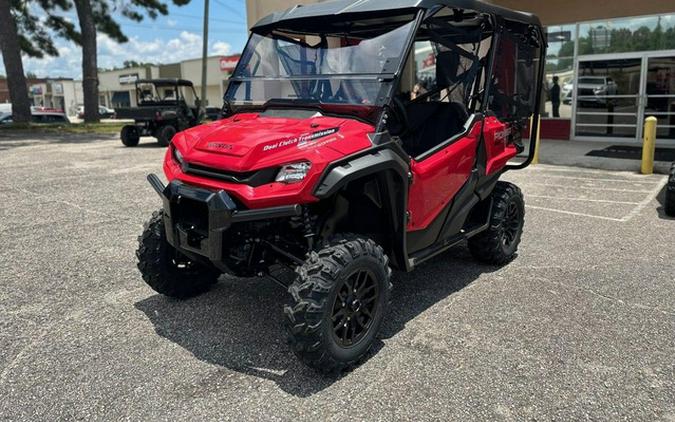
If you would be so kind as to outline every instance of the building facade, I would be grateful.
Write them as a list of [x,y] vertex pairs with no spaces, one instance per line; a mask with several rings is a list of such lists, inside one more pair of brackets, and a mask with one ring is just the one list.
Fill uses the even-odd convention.
[[[65,78],[50,79],[32,78],[27,78],[27,84],[31,105],[37,107],[42,107],[64,111],[70,115],[74,115],[76,109],[82,102],[83,94],[81,81]],[[6,79],[0,79],[0,104],[5,104],[10,103],[9,92]]]
[[29,83],[29,95],[33,106],[64,111],[67,115],[72,116],[77,114],[77,107],[83,103],[83,96],[82,81],[70,79],[46,79]]
[[[658,142],[662,144],[675,143],[675,2],[659,0],[620,0],[591,2],[579,0],[495,0],[490,3],[537,14],[545,25],[549,44],[546,66],[546,88],[542,136],[546,138],[592,141],[597,140],[639,143],[643,135],[642,130],[645,116],[655,116],[658,120]],[[299,4],[315,2],[310,0],[247,0],[247,14],[249,27],[267,14]]]
[[[99,86],[100,104],[111,108],[124,107],[133,107],[137,105],[135,90],[135,82],[139,79],[166,78],[179,78],[193,81],[197,97],[201,92],[201,59],[193,59],[171,64],[155,65],[99,72]],[[233,56],[212,56],[207,59],[207,92],[205,105],[209,107],[221,107],[223,95],[227,85],[227,81],[238,59],[238,55]],[[190,91],[186,91],[186,99],[190,102],[194,99]]]

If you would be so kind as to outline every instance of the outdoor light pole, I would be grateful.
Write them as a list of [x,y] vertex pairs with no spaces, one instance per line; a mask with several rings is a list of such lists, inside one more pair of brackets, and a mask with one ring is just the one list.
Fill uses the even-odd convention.
[[202,64],[201,85],[201,90],[200,97],[202,107],[206,107],[207,69],[208,40],[208,33],[209,11],[209,0],[204,0],[204,11],[203,34]]

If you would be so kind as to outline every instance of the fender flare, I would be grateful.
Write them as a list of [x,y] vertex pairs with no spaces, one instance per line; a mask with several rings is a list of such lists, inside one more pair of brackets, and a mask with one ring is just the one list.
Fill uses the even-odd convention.
[[[409,164],[398,154],[389,148],[368,151],[355,157],[348,157],[329,166],[324,172],[313,193],[317,198],[322,199],[328,198],[336,194],[350,182],[371,176],[382,177],[386,202],[386,212],[394,226],[391,235],[392,240],[391,251],[387,251],[398,268],[405,271],[410,270],[407,254],[406,238],[408,189],[409,181]],[[400,184],[400,189],[396,188],[395,184]]]
[[355,157],[348,157],[345,159],[334,163],[327,167],[322,176],[313,193],[317,198],[322,199],[329,197],[333,195],[350,182],[361,178],[367,176],[388,170],[392,170],[400,176],[403,182],[408,179],[409,165],[396,153],[388,149],[373,151],[369,153]]

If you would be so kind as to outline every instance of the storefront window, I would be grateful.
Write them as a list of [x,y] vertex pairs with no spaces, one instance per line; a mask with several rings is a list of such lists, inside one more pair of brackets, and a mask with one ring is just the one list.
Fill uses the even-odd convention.
[[627,18],[581,24],[579,31],[579,54],[583,55],[628,52],[675,49],[675,14],[667,15]]
[[641,62],[640,58],[628,59],[600,60],[580,61],[579,66],[576,118],[576,136],[611,137],[620,137],[635,138],[638,120]]
[[547,28],[547,37],[549,46],[547,50],[546,73],[546,92],[545,113],[550,117],[571,119],[572,93],[574,74],[574,47],[576,35],[576,25],[562,25],[560,26],[551,26]]

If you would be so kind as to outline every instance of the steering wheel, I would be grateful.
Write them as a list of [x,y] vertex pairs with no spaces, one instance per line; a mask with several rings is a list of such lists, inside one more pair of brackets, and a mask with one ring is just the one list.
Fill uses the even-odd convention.
[[392,106],[390,109],[393,114],[397,122],[401,129],[396,131],[395,135],[401,136],[405,134],[409,131],[410,126],[405,105],[399,97],[395,96],[392,99],[393,108]]

